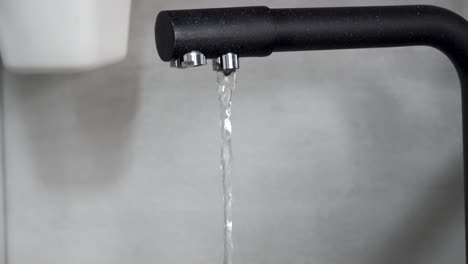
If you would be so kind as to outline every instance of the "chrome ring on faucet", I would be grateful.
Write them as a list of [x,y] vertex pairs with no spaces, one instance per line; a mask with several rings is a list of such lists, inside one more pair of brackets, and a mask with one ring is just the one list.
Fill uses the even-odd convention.
[[239,58],[237,54],[232,53],[228,53],[219,57],[215,60],[213,60],[213,70],[218,71],[222,70],[223,71],[233,71],[239,69]]
[[206,58],[204,54],[198,51],[191,51],[193,52],[186,53],[182,58],[176,59],[171,60],[170,65],[175,68],[187,68],[201,66],[206,64]]

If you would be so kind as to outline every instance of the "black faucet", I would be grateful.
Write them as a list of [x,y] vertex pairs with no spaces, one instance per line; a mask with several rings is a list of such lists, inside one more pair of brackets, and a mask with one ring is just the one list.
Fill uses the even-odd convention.
[[160,12],[157,18],[155,30],[157,48],[160,58],[164,61],[172,61],[174,66],[182,68],[206,64],[206,59],[215,59],[215,67],[219,70],[230,70],[238,68],[238,57],[256,57],[269,56],[272,52],[289,51],[365,48],[408,46],[424,45],[434,47],[447,55],[456,67],[462,88],[462,106],[464,146],[465,232],[465,252],[468,252],[466,240],[468,233],[467,211],[468,207],[468,156],[468,101],[466,93],[468,88],[468,22],[462,17],[451,11],[433,6],[413,5],[415,6],[390,6],[368,7],[272,9],[266,7],[249,7],[164,11]]

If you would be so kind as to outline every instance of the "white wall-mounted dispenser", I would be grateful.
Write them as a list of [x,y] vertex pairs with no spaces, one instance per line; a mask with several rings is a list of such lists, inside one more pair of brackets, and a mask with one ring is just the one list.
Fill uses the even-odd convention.
[[27,73],[81,72],[117,62],[125,57],[127,52],[129,24],[130,18],[131,0],[0,0],[0,53],[4,64],[7,69],[14,72]]

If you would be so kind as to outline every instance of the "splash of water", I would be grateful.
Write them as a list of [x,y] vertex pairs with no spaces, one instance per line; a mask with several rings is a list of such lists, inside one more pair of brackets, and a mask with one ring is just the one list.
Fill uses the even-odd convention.
[[233,247],[232,226],[232,186],[231,182],[232,164],[231,133],[232,133],[231,116],[231,100],[233,92],[235,88],[236,80],[236,71],[229,72],[217,71],[218,97],[220,105],[220,122],[222,143],[221,148],[221,153],[220,172],[222,177],[223,189],[224,213],[224,257],[223,264],[232,264]]

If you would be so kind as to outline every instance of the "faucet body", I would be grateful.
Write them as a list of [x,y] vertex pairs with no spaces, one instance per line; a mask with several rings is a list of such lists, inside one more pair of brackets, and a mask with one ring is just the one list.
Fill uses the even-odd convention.
[[[155,30],[157,49],[161,59],[168,62],[192,51],[199,51],[208,58],[217,58],[227,53],[233,53],[241,57],[258,57],[267,56],[274,52],[340,49],[389,47],[422,45],[434,47],[447,55],[453,63],[460,79],[462,94],[463,135],[465,206],[465,238],[468,234],[468,222],[466,217],[468,210],[468,98],[468,27],[468,22],[462,17],[451,11],[433,6],[416,5],[410,6],[347,7],[339,8],[316,8],[270,9],[266,7],[247,7],[191,10],[163,11],[158,14]],[[468,252],[468,246],[465,241],[465,248]]]

